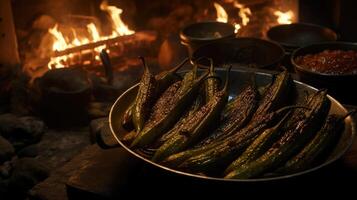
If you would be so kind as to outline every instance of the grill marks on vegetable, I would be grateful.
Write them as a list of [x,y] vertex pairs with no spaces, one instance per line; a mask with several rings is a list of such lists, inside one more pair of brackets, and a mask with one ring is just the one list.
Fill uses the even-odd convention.
[[135,102],[132,108],[132,118],[134,126],[137,132],[141,131],[142,128],[150,113],[150,110],[155,100],[156,92],[156,81],[154,75],[150,73],[149,69],[144,60],[143,58],[144,72],[141,82],[140,83],[138,92],[136,97]]
[[[183,123],[180,126],[176,131],[171,138],[170,138],[158,149],[152,160],[159,161],[174,153],[176,153],[185,149],[190,145],[194,144],[209,128],[212,123],[219,118],[221,111],[226,103],[228,96],[229,69],[226,76],[226,83],[224,87],[221,91],[217,92],[208,91],[206,86],[206,93],[212,92],[212,96],[208,96],[208,102],[203,106],[195,112]],[[209,84],[207,82],[210,78],[206,79],[206,84]],[[219,88],[215,86],[211,88]],[[212,84],[218,84],[213,82]]]
[[[161,136],[173,126],[177,121],[193,100],[206,76],[207,76],[207,72],[199,77],[200,78],[195,79],[190,77],[195,77],[196,73],[196,67],[191,73],[187,73],[184,78],[180,86],[174,95],[169,97],[167,96],[161,96],[158,102],[160,102],[160,106],[154,106],[154,109],[158,109],[161,111],[156,111],[159,117],[154,120],[149,120],[151,123],[148,122],[145,126],[142,131],[138,132],[138,135],[135,139],[131,145],[131,147],[144,147],[154,142],[157,138]],[[161,107],[165,100],[169,104],[167,108]]]
[[246,125],[251,118],[257,106],[258,98],[258,92],[254,86],[247,86],[237,97],[227,104],[222,114],[222,118],[219,127],[215,130],[206,138],[201,141],[197,146],[197,147],[210,144],[212,141],[216,141],[223,138],[229,137],[229,135],[240,129]]
[[320,126],[319,121],[324,120],[329,110],[330,102],[326,95],[326,91],[324,91],[315,93],[309,103],[310,110],[306,112],[305,118],[297,123],[296,126],[292,126],[286,133],[284,133],[283,137],[273,144],[271,148],[265,153],[255,161],[242,165],[238,167],[229,173],[225,178],[250,178],[258,176],[267,171],[277,167],[285,162],[292,156],[304,147],[309,140],[313,135],[318,130]]
[[150,117],[146,123],[146,128],[152,127],[153,126],[160,120],[166,116],[172,110],[173,106],[176,102],[179,95],[179,93],[178,92],[181,86],[182,81],[178,81],[169,87],[161,96],[155,104],[152,109],[152,113],[151,113]]
[[[148,95],[147,103],[156,98],[150,108],[149,115],[140,131],[130,133],[134,140],[131,144],[131,148],[157,148],[153,153],[153,160],[167,166],[181,170],[197,173],[206,173],[229,178],[249,178],[258,177],[267,172],[282,173],[291,173],[311,167],[323,153],[322,149],[328,148],[344,127],[343,117],[335,116],[330,116],[325,120],[330,107],[330,102],[326,95],[326,91],[322,90],[308,96],[302,105],[283,107],[289,104],[287,97],[293,88],[291,78],[287,72],[283,72],[277,75],[265,91],[260,100],[258,90],[253,86],[248,86],[234,99],[227,103],[228,92],[228,77],[224,88],[219,92],[219,82],[214,78],[205,78],[216,76],[212,64],[209,71],[197,78],[196,66],[179,81],[174,75],[166,79],[150,76],[144,73],[142,83],[161,82],[170,83],[163,87],[156,86],[156,93],[152,92],[153,96]],[[144,94],[151,93],[149,86],[143,89],[138,89]],[[123,118],[130,122],[130,113]],[[212,126],[216,121],[220,121],[217,127]],[[140,102],[139,96],[135,103]],[[134,112],[132,118],[134,123]]]

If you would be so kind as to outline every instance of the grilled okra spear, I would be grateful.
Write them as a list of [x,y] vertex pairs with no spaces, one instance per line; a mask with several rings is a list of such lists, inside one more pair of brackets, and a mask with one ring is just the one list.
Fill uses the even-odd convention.
[[279,108],[283,106],[286,100],[286,97],[289,97],[288,93],[290,90],[291,82],[292,82],[289,74],[286,70],[277,75],[274,79],[270,86],[266,89],[266,91],[263,95],[263,97],[259,104],[259,105],[254,115],[253,114],[252,120],[259,120],[260,117]]
[[197,147],[209,144],[215,141],[229,137],[229,135],[237,131],[245,126],[250,120],[256,109],[258,101],[258,92],[254,86],[247,86],[233,101],[232,99],[231,104],[227,104],[224,110],[222,115],[222,119],[218,128],[211,134],[200,142],[195,146]]
[[[144,58],[141,58],[143,62],[144,68],[144,73],[142,77],[137,96],[133,103],[129,107],[126,111],[122,121],[122,125],[126,130],[131,131],[133,126],[139,132],[143,125],[142,122],[145,121],[147,109],[149,109],[152,107],[147,107],[142,111],[138,111],[133,118],[133,113],[134,109],[140,110],[140,105],[146,101],[149,103],[146,104],[151,104],[157,99],[159,95],[175,82],[179,80],[179,76],[175,73],[185,64],[186,64],[189,59],[185,59],[178,65],[169,71],[165,71],[157,75],[153,79],[153,75],[150,72],[145,62]],[[137,104],[136,100],[139,99],[143,101],[138,103]],[[146,100],[145,93],[147,97],[148,96]],[[135,117],[135,122],[133,121]]]
[[139,86],[138,92],[131,112],[132,114],[132,118],[133,122],[136,132],[140,132],[143,128],[144,124],[148,117],[150,113],[150,109],[152,106],[155,100],[157,83],[153,75],[146,64],[144,58],[141,57],[143,63],[144,69],[144,73],[141,79]]
[[[200,147],[206,151],[196,151],[194,155],[183,161],[178,167],[186,170],[196,172],[203,171],[207,171],[211,169],[215,166],[232,162],[236,156],[240,154],[242,150],[248,146],[255,138],[267,128],[271,126],[279,117],[289,109],[296,108],[296,106],[289,106],[283,108],[279,110],[268,114],[260,118],[261,120],[250,124],[244,128],[229,137],[215,143],[210,144]],[[177,161],[171,160],[171,163],[178,163]],[[170,164],[166,159],[165,163]]]
[[[207,78],[205,82],[205,102],[207,103],[212,99],[213,99],[219,90],[219,83],[218,79],[214,78]],[[208,59],[210,60],[210,65],[209,72],[208,76],[212,77],[216,77],[218,75],[215,73],[213,61],[212,59]]]
[[[218,135],[218,137],[215,137],[209,138],[200,143],[201,144],[206,143],[210,143],[215,140],[220,140],[229,137],[234,134],[250,120],[254,123],[253,121],[258,121],[267,114],[272,111],[280,107],[286,99],[285,98],[286,94],[291,88],[291,80],[290,76],[288,72],[284,71],[276,76],[275,78],[268,88],[267,88],[263,98],[259,103],[258,108],[254,108],[256,104],[247,105],[252,106],[249,111],[256,113],[248,113],[254,116],[246,115],[248,116],[243,116],[245,121],[241,124],[237,123],[237,126],[229,131]],[[258,91],[257,94],[258,97]]]
[[299,151],[314,134],[318,130],[320,126],[320,122],[325,119],[330,107],[330,102],[326,95],[326,91],[319,91],[314,95],[309,103],[310,110],[306,111],[305,115],[305,119],[302,120],[290,127],[277,142],[274,143],[270,149],[256,160],[240,166],[231,171],[225,178],[242,178],[242,179],[255,177],[269,170],[273,169],[289,159],[290,156]]
[[[157,148],[159,147],[175,134],[179,130],[180,126],[188,120],[190,116],[198,110],[204,103],[203,95],[201,91],[202,91],[202,88],[199,89],[199,94],[196,95],[196,98],[192,104],[189,108],[190,109],[185,110],[183,114],[174,126],[174,127],[160,137],[152,146],[153,148]],[[194,65],[194,69],[192,71],[185,75],[182,85],[188,85],[188,86],[192,85],[194,80],[196,76],[197,65]]]
[[202,106],[204,105],[204,98],[201,92],[197,95],[197,96],[193,103],[187,111],[185,111],[183,115],[179,120],[174,126],[173,128],[163,135],[154,143],[153,148],[158,148],[174,135],[175,135],[181,126],[183,124]]
[[269,149],[274,142],[280,137],[283,132],[281,129],[283,125],[288,119],[288,117],[290,117],[291,112],[288,112],[283,119],[274,126],[265,130],[262,134],[257,137],[252,143],[236,160],[231,163],[225,171],[225,174],[227,174],[234,169],[244,164],[254,160],[261,156],[265,151]]
[[[171,130],[163,135],[154,145],[154,147],[159,147],[164,143],[170,138],[177,133],[180,128],[180,126],[188,120],[191,116],[193,114],[206,103],[211,99],[215,96],[214,95],[218,92],[219,84],[218,86],[219,82],[216,78],[213,77],[217,77],[217,75],[214,71],[213,59],[210,59],[211,65],[209,71],[210,69],[208,76],[213,78],[207,78],[205,81],[204,88],[203,90],[201,89],[195,100],[191,106],[183,115],[180,119]],[[197,68],[197,63],[193,66]]]
[[122,126],[125,130],[130,131],[131,131],[135,128],[134,127],[132,119],[132,112],[134,104],[133,102],[125,112],[123,116],[122,122]]
[[183,150],[187,148],[190,145],[194,144],[209,127],[215,120],[219,119],[220,114],[225,105],[227,101],[228,95],[228,91],[229,75],[230,67],[227,71],[225,87],[220,91],[215,93],[214,96],[210,96],[207,103],[194,113],[178,128],[176,133],[169,139],[158,149],[154,155],[153,160],[156,161],[160,161],[168,156]]
[[177,71],[185,65],[189,60],[188,58],[187,58],[182,61],[182,62],[172,69],[167,71],[164,71],[157,75],[155,77],[158,86],[157,93],[158,96],[162,94],[168,87],[180,79],[179,74],[178,76]]
[[339,135],[344,128],[344,117],[333,114],[328,116],[323,126],[312,140],[308,144],[308,145],[303,148],[302,151],[288,161],[284,166],[279,169],[279,172],[291,173],[299,171],[311,166],[316,160],[320,155],[322,155],[327,148],[326,147],[330,146]]
[[138,135],[131,145],[131,147],[143,147],[151,143],[171,128],[177,121],[180,117],[183,112],[189,105],[194,99],[200,87],[201,83],[206,79],[207,73],[205,73],[198,78],[193,81],[193,84],[182,84],[178,90],[170,96],[166,96],[166,100],[163,94],[155,105],[153,109],[154,117],[148,120],[144,127],[138,134]]

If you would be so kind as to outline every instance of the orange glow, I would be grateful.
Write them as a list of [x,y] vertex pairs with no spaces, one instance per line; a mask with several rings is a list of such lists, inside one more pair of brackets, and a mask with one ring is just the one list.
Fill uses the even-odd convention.
[[214,1],[214,6],[216,10],[217,14],[217,16],[216,21],[221,22],[227,23],[228,21],[228,15],[224,8],[219,4],[215,2]]
[[114,6],[109,6],[107,2],[108,1],[103,1],[100,6],[100,9],[107,12],[110,15],[114,31],[113,29],[113,31],[111,37],[115,37],[125,35],[129,35],[135,33],[134,31],[129,29],[127,25],[122,21],[121,16],[123,10]]
[[286,12],[279,11],[275,11],[274,14],[276,17],[277,15],[277,22],[280,24],[291,24],[293,20],[294,16],[294,15],[293,11],[290,10]]
[[[87,44],[104,40],[106,40],[120,36],[133,34],[135,31],[129,29],[127,25],[123,22],[120,16],[122,14],[123,10],[114,6],[110,6],[106,1],[103,1],[100,6],[101,9],[109,14],[112,24],[112,31],[111,35],[104,36],[100,35],[100,33],[97,27],[94,23],[90,23],[86,25],[87,31],[89,33],[89,37],[78,37],[75,29],[72,29],[72,33],[74,37],[74,39],[70,41],[58,28],[58,23],[52,28],[49,29],[49,33],[53,36],[54,41],[52,47],[52,51],[62,51],[70,48]],[[66,67],[66,63],[75,55],[70,54],[69,55],[54,57],[51,58],[48,64],[48,68],[61,68]],[[106,48],[106,45],[102,45],[95,48],[95,52],[99,53],[101,50]],[[95,59],[99,61],[99,56],[96,54]]]
[[245,5],[239,4],[236,0],[234,3],[234,7],[239,8],[239,10],[238,14],[242,20],[242,25],[245,26],[249,23],[249,19],[248,15],[249,16],[252,14],[250,8],[243,6]]
[[[234,7],[239,9],[238,14],[239,17],[241,18],[242,22],[241,24],[234,22],[233,24],[235,28],[235,33],[238,33],[239,29],[241,29],[242,26],[246,26],[249,22],[249,16],[252,14],[250,8],[246,7],[242,4],[238,3],[238,1],[230,0],[225,2],[230,3],[232,3]],[[219,4],[215,2],[214,5],[215,9],[216,7],[217,16],[216,21],[227,23],[229,18],[228,14],[227,13],[223,7]]]

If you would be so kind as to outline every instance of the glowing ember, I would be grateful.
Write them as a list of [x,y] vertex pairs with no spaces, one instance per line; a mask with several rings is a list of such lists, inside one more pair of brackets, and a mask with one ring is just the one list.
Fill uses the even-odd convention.
[[234,24],[235,30],[234,32],[237,33],[238,33],[238,32],[241,27],[241,25],[239,24]]
[[228,15],[224,8],[219,4],[215,2],[214,1],[214,6],[216,10],[217,14],[217,18],[216,21],[221,22],[227,23],[228,21]]
[[[65,37],[62,32],[58,28],[57,24],[52,28],[49,29],[49,33],[53,36],[54,41],[52,47],[52,51],[62,51],[70,48],[87,44],[104,40],[106,40],[120,36],[133,34],[135,31],[129,29],[127,25],[122,21],[120,15],[122,14],[123,10],[114,6],[110,6],[106,1],[103,1],[100,6],[101,10],[106,11],[110,16],[112,24],[113,31],[112,31],[111,35],[105,36],[101,36],[98,29],[94,23],[90,23],[86,25],[87,31],[90,35],[90,37],[83,37],[81,38],[77,36],[76,30],[72,29],[73,39],[72,41],[69,41],[68,37]],[[73,53],[65,56],[52,57],[48,65],[49,68],[61,68],[65,67],[69,60],[69,59],[74,57]],[[98,54],[101,50],[106,48],[106,45],[102,45],[95,48],[94,51]],[[94,59],[99,60],[99,56],[97,54]]]
[[285,12],[280,11],[276,11],[275,10],[274,15],[277,16],[277,22],[280,24],[291,24],[293,20],[294,14],[290,9],[289,11]]

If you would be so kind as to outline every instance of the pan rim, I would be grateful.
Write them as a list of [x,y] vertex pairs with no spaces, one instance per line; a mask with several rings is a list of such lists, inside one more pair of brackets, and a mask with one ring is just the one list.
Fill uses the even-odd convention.
[[[113,127],[112,118],[114,112],[117,105],[121,98],[127,94],[130,91],[138,87],[139,83],[137,83],[120,95],[112,106],[110,110],[109,117],[109,124],[111,132],[116,141],[127,151],[136,157],[154,166],[173,173],[176,174],[198,179],[203,180],[215,181],[234,182],[241,182],[239,183],[248,182],[267,182],[285,180],[291,178],[296,177],[310,173],[327,166],[339,159],[349,150],[356,135],[355,124],[351,116],[347,117],[346,119],[351,125],[350,139],[343,150],[327,161],[319,165],[309,169],[303,171],[285,175],[272,177],[245,179],[226,179],[222,178],[205,176],[181,171],[177,170],[161,165],[150,160],[142,156],[124,144],[117,136]],[[339,107],[343,109],[343,111],[347,113],[348,111],[343,105],[331,96],[327,95],[329,99],[333,102]],[[299,81],[293,80],[295,84],[300,84],[314,91],[318,90],[314,87]],[[266,72],[262,72],[256,71],[253,73],[267,76],[271,76],[273,74]],[[231,71],[242,72],[242,69],[232,69]],[[217,70],[224,70],[221,68],[217,68]]]

